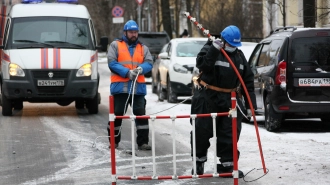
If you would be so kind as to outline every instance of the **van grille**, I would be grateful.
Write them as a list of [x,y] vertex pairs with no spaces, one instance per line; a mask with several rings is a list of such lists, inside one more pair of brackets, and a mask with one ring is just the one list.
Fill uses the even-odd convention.
[[51,78],[54,79],[65,79],[63,78],[67,79],[69,76],[70,71],[32,71],[33,78],[36,79],[49,79],[50,77],[48,76],[49,72],[51,72],[55,75]]
[[[38,95],[43,96],[52,96],[63,95],[65,90],[66,84],[67,84],[70,73],[70,70],[64,70],[66,71],[60,70],[62,71],[56,71],[48,70],[46,71],[32,71],[32,75],[34,83],[35,83]],[[65,85],[63,86],[37,86],[37,81],[40,80],[50,80],[50,79],[54,80],[59,79],[64,80]],[[53,77],[51,78],[48,76],[51,71],[53,73]]]

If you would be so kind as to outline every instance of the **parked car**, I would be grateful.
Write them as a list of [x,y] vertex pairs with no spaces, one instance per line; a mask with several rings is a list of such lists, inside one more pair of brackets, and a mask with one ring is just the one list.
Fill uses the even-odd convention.
[[152,89],[152,93],[157,93],[157,90],[158,82],[156,77],[158,76],[158,72],[160,58],[159,54],[165,52],[166,52],[166,51],[168,44],[169,43],[165,44],[157,56],[154,63],[153,62],[153,67],[151,71],[152,73],[152,83],[151,81]]
[[166,98],[169,103],[176,103],[179,96],[191,96],[191,91],[192,85],[191,81],[193,69],[196,63],[196,56],[207,40],[207,38],[175,38],[170,41],[167,46],[165,52],[160,53],[153,66],[152,73],[153,84],[153,89],[157,87],[157,92],[159,100],[162,101]]
[[[237,48],[239,49],[243,52],[245,57],[246,57],[246,60],[249,60],[250,56],[253,51],[255,47],[258,43],[254,42],[241,42],[242,44],[243,45]],[[192,83],[196,77],[199,75],[199,69],[195,66],[192,73]],[[192,89],[192,94],[194,90],[194,88],[195,87],[193,84]]]
[[255,85],[258,102],[263,102],[265,118],[265,128],[269,131],[279,131],[285,119],[294,118],[320,118],[322,122],[330,122],[330,117],[326,114],[329,114],[330,106],[330,28],[307,28],[285,27],[276,30],[269,36],[261,41],[255,48],[250,58],[249,63],[255,75]]
[[[155,60],[160,51],[164,45],[170,41],[170,37],[168,35],[165,31],[161,32],[139,32],[138,38],[140,42],[141,42],[147,46],[148,46],[150,52],[154,59]],[[151,77],[151,72],[152,74],[151,70],[149,73],[145,74],[145,77]]]

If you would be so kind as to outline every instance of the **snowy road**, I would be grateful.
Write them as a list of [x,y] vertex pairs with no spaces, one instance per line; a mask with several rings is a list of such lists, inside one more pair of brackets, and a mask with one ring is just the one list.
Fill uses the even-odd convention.
[[[89,115],[86,110],[76,110],[73,103],[65,108],[54,104],[41,104],[24,102],[24,107],[22,111],[14,111],[11,117],[0,116],[0,184],[107,184],[111,184],[110,156],[106,134],[106,125],[109,118],[108,109],[109,81],[109,71],[105,62],[100,62],[99,71],[101,76],[100,91],[102,98],[99,115]],[[300,184],[330,184],[330,168],[329,147],[330,130],[328,125],[321,124],[319,119],[293,120],[286,121],[283,131],[279,133],[271,133],[265,130],[262,124],[258,126],[266,167],[269,173],[259,179],[263,174],[262,165],[258,145],[255,126],[251,123],[244,123],[239,144],[240,153],[239,168],[248,176],[239,180],[239,184],[275,185]],[[172,152],[172,140],[173,128],[172,121],[162,119],[154,122],[150,122],[150,126],[155,129],[155,141],[156,151],[156,175],[173,175]],[[190,144],[189,135],[191,127],[188,119],[176,119],[175,126],[177,161],[177,175],[190,175],[192,164],[190,154]],[[131,136],[130,121],[125,120],[123,124],[123,137],[119,147],[116,151],[117,169],[117,175],[132,176],[131,159]],[[185,115],[190,113],[190,104],[186,103],[178,105],[157,101],[157,96],[151,93],[150,85],[148,85],[147,108],[147,115]],[[226,178],[207,178],[205,179],[192,179],[153,181],[118,180],[117,184],[157,184],[168,185],[173,184],[177,185],[194,184],[233,184],[233,180]],[[151,156],[151,151],[136,151],[136,173],[140,176],[152,176],[153,168]],[[213,151],[211,146],[208,155],[209,160],[205,166],[205,173],[213,173]],[[257,119],[262,120],[262,116]],[[128,111],[127,115],[132,114]]]

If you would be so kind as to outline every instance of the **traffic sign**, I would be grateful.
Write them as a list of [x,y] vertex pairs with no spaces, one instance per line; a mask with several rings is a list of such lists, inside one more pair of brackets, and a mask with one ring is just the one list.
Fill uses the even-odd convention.
[[144,0],[137,0],[135,1],[139,4],[137,5],[142,5]]
[[112,15],[115,17],[122,17],[124,13],[123,7],[122,9],[120,6],[116,6],[114,7],[113,7],[112,11]]

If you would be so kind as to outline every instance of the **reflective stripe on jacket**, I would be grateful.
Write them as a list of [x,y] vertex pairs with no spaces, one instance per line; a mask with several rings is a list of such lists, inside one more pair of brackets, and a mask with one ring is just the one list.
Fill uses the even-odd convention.
[[[117,41],[118,49],[118,62],[124,66],[130,69],[134,69],[138,67],[140,63],[141,64],[142,64],[144,60],[144,53],[143,48],[141,44],[137,44],[132,58],[126,44],[124,41]],[[130,78],[126,77],[122,77],[115,73],[111,73],[111,82],[128,82]],[[145,79],[144,75],[139,75],[137,81],[137,82],[141,83],[145,83]]]

